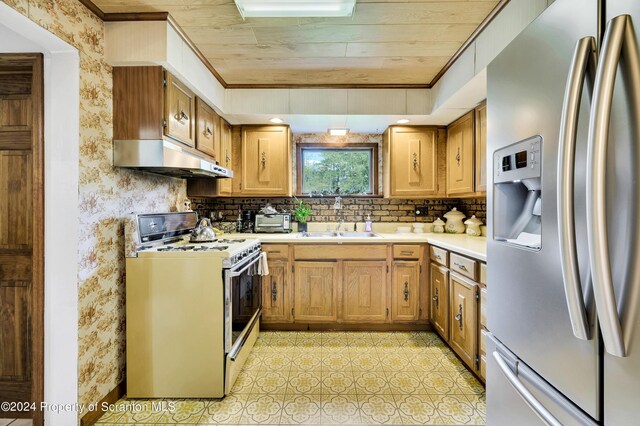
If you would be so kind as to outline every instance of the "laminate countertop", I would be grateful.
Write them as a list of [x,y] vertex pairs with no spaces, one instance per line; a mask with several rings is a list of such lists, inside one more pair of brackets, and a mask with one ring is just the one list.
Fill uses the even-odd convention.
[[378,237],[302,237],[301,233],[293,232],[291,233],[236,233],[222,234],[220,238],[241,239],[239,238],[257,239],[264,243],[297,244],[316,244],[320,243],[327,244],[358,244],[413,243],[422,244],[426,243],[486,262],[486,237],[473,237],[465,234],[413,233],[406,234],[394,233],[377,233]]

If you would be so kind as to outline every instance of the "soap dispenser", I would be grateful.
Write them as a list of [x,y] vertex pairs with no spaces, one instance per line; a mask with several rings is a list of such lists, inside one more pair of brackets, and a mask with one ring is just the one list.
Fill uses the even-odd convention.
[[365,221],[365,232],[372,232],[372,221],[369,213]]

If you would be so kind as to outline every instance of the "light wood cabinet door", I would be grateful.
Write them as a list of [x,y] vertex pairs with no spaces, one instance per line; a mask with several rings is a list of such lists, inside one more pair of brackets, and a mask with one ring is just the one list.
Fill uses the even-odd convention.
[[195,95],[183,84],[172,76],[169,72],[165,72],[166,81],[165,102],[165,135],[178,140],[192,147],[195,147]]
[[263,306],[262,317],[263,323],[288,321],[290,317],[289,288],[289,275],[290,267],[288,261],[278,260],[269,260],[269,275],[262,277],[262,302]]
[[419,285],[420,269],[419,262],[415,261],[395,261],[393,267],[392,292],[392,321],[414,321],[419,319]]
[[474,140],[474,112],[472,111],[461,118],[449,126],[447,134],[447,195],[470,193],[474,193],[474,164],[475,166],[474,151],[475,147]]
[[[218,161],[220,165],[228,169],[232,169],[232,130],[230,125],[225,121],[221,119],[220,132],[220,151]],[[217,179],[218,189],[218,195],[232,195],[232,178],[224,178],[222,179]]]
[[486,192],[487,170],[486,154],[487,148],[487,118],[486,101],[476,108],[475,113],[475,188],[476,192]]
[[449,273],[447,269],[441,266],[435,264],[431,264],[430,273],[430,294],[431,304],[430,308],[431,322],[434,327],[441,337],[448,341],[449,339]]
[[344,261],[343,266],[343,295],[342,299],[343,305],[343,321],[348,322],[385,322],[387,318],[387,261]]
[[294,278],[294,320],[298,322],[335,322],[337,319],[337,294],[338,270],[336,262],[317,262],[295,261]]
[[477,309],[476,290],[477,284],[453,273],[450,276],[450,345],[463,361],[472,368],[475,369],[475,361],[477,342],[478,329],[477,320]]
[[262,127],[243,127],[242,150],[242,169],[241,192],[244,195],[287,196],[291,195],[291,159],[289,129],[285,126],[266,126]]
[[196,98],[196,111],[197,115],[196,126],[196,149],[210,156],[217,161],[220,139],[220,121],[219,117],[214,110],[201,100],[202,99]]
[[389,197],[416,197],[432,195],[437,194],[437,156],[436,151],[437,129],[402,127],[391,127],[389,137],[390,151],[389,156],[390,190]]

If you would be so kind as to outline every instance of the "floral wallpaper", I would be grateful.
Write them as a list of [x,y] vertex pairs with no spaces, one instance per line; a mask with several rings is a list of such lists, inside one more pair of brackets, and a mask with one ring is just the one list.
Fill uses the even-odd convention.
[[125,355],[125,273],[123,219],[129,212],[142,212],[175,210],[177,204],[186,197],[186,184],[181,180],[114,168],[112,164],[112,79],[111,68],[104,60],[104,23],[76,0],[3,0],[7,4],[78,49],[80,53],[80,123],[79,206],[80,212],[78,257],[79,261],[79,403],[84,404],[98,402],[124,379]]

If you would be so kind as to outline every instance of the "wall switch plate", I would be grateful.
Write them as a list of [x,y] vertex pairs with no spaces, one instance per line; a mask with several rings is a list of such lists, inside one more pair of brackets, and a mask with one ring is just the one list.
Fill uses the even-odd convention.
[[414,212],[416,217],[421,216],[428,216],[428,206],[415,206]]

